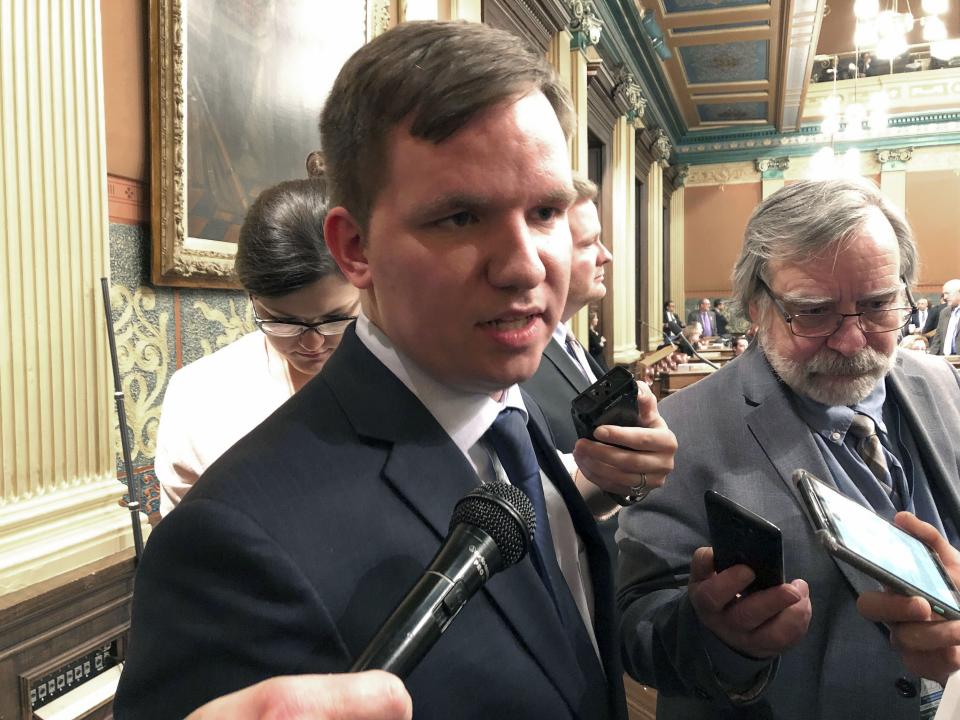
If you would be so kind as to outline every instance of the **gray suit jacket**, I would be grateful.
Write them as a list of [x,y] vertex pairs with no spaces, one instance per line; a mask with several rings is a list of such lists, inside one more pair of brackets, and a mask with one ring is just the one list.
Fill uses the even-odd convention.
[[[935,334],[930,344],[929,353],[943,356],[946,343],[946,335],[953,310],[954,309],[948,306],[940,312]],[[960,322],[955,328],[954,339],[954,353],[960,352]]]
[[[790,479],[795,468],[805,468],[828,483],[832,479],[809,429],[794,412],[790,394],[773,374],[761,352],[752,344],[745,354],[693,386],[663,400],[659,410],[680,441],[674,469],[663,489],[654,491],[644,503],[620,512],[620,557],[618,603],[623,613],[621,632],[626,669],[640,681],[659,689],[658,719],[776,718],[786,720],[917,719],[920,698],[904,696],[900,689],[919,681],[908,673],[881,627],[862,618],[856,611],[853,584],[862,588],[868,580],[833,561],[811,531],[798,491]],[[786,579],[802,578],[809,582],[813,613],[808,633],[798,645],[783,654],[758,699],[749,705],[733,705],[717,682],[713,667],[728,668],[738,657],[718,642],[712,658],[707,651],[708,632],[700,625],[686,592],[690,558],[697,547],[711,545],[702,500],[705,489],[717,490],[776,524],[782,530]],[[960,426],[960,377],[945,361],[916,353],[901,352],[887,382],[918,442],[927,478],[941,495],[941,513],[960,521],[960,448],[953,437]]]

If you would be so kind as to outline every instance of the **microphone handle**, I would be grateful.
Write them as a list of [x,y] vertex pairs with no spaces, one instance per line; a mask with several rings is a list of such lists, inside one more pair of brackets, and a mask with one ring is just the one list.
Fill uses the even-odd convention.
[[461,609],[489,577],[501,569],[500,553],[495,542],[484,530],[467,523],[461,523],[454,528],[422,577],[407,594],[352,666],[349,672],[358,672],[370,669],[381,669],[392,673],[403,679],[407,677],[438,639]]

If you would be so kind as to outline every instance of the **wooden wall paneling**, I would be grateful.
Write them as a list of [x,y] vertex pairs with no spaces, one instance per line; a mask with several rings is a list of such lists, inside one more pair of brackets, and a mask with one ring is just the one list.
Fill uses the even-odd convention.
[[[115,640],[116,661],[124,658],[135,569],[131,550],[114,555],[0,598],[0,718],[28,720],[34,717],[30,704],[30,685],[59,668],[72,668],[74,661],[101,645]],[[84,717],[110,717],[102,712]]]

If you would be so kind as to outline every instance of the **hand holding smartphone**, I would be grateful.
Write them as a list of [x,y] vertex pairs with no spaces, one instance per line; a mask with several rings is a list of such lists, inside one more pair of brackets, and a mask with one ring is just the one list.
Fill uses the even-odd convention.
[[960,594],[934,551],[922,542],[839,492],[802,468],[792,473],[810,512],[810,519],[819,538],[829,553],[877,580],[895,592],[923,597],[929,602],[934,612],[950,620],[960,619]]
[[754,581],[744,590],[744,594],[784,584],[782,534],[778,527],[734,501],[713,490],[707,490],[704,499],[714,556],[714,567],[718,573],[736,564],[745,564],[753,570],[756,576]]

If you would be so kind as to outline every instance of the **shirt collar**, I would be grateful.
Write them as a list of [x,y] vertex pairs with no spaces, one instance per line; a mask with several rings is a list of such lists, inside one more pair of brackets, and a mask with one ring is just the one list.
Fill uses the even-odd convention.
[[503,409],[511,407],[521,411],[525,424],[528,417],[519,386],[515,384],[506,389],[500,401],[482,393],[471,393],[452,388],[436,380],[417,365],[414,361],[394,347],[389,338],[361,311],[356,322],[356,334],[365,347],[381,362],[416,396],[447,433],[464,455],[468,456],[469,451],[480,439]]
[[885,382],[882,378],[866,398],[855,406],[828,406],[806,397],[802,396],[791,391],[799,415],[813,431],[819,434],[827,441],[838,445],[842,444],[855,414],[860,413],[871,418],[880,432],[886,433],[882,410],[884,405],[886,392]]
[[567,333],[568,332],[566,324],[562,322],[558,323],[553,332],[552,337],[563,347],[566,341]]

